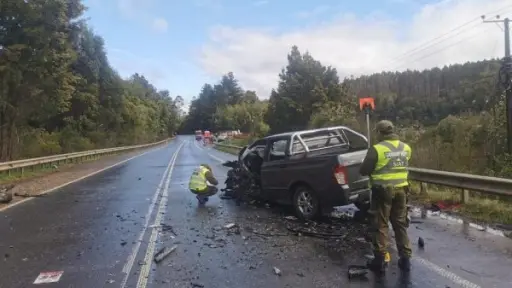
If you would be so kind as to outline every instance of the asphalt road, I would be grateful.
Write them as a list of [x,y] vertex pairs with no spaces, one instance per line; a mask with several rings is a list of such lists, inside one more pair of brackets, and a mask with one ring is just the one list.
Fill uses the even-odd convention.
[[[198,146],[192,137],[181,136],[163,148],[157,149],[97,175],[70,185],[56,192],[0,212],[0,288],[30,287],[41,271],[64,271],[58,283],[44,285],[48,287],[238,287],[443,287],[512,287],[512,276],[508,269],[512,266],[512,241],[454,223],[438,219],[428,219],[419,224],[412,224],[409,230],[413,243],[421,235],[427,244],[424,250],[415,249],[413,271],[408,275],[401,275],[396,266],[396,254],[392,255],[393,263],[385,277],[349,281],[346,276],[347,265],[364,263],[364,255],[369,248],[358,239],[357,223],[345,220],[335,224],[347,232],[344,239],[326,240],[294,235],[284,227],[291,222],[283,218],[289,212],[279,207],[236,206],[232,201],[212,197],[205,207],[198,207],[195,197],[187,189],[188,179],[193,169],[202,163],[209,163],[222,183],[228,170],[220,165],[222,161],[233,159],[231,155]],[[176,247],[175,251],[160,263],[153,262],[153,255],[163,247]],[[280,270],[280,276],[275,274],[274,267]],[[224,228],[234,222],[235,228]]]

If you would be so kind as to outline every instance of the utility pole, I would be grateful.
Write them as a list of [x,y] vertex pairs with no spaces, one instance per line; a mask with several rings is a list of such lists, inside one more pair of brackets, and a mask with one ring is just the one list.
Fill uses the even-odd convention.
[[500,72],[505,74],[500,77],[502,79],[507,79],[501,83],[505,91],[505,96],[507,123],[507,138],[508,150],[509,154],[512,154],[512,62],[510,44],[510,19],[508,18],[501,20],[499,16],[500,15],[496,16],[497,20],[485,20],[485,16],[483,14],[482,18],[484,23],[504,23],[505,45],[505,55]]

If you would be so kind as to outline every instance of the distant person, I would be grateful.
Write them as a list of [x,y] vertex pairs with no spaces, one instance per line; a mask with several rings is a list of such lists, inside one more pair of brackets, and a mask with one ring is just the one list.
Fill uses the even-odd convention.
[[190,178],[189,184],[189,188],[192,193],[196,194],[196,197],[200,205],[204,205],[208,201],[211,196],[215,195],[218,191],[217,184],[218,186],[218,180],[214,176],[212,170],[210,166],[206,164],[202,164],[196,169],[195,169]]
[[371,193],[371,207],[369,212],[372,214],[373,230],[372,240],[374,252],[374,259],[368,263],[368,267],[375,272],[384,272],[386,267],[385,259],[388,254],[388,221],[390,221],[395,234],[395,239],[399,256],[398,266],[403,271],[409,271],[412,252],[407,231],[408,226],[407,195],[409,191],[408,172],[407,168],[411,157],[412,151],[409,145],[401,141],[396,133],[392,122],[384,120],[377,123],[376,128],[378,143],[369,149],[360,169],[360,175],[370,175]]

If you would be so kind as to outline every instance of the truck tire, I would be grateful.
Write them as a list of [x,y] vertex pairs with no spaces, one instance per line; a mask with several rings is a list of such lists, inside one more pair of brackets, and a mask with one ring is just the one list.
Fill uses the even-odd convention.
[[306,220],[312,220],[318,217],[321,213],[320,204],[317,196],[315,192],[310,188],[306,186],[300,186],[295,189],[293,197],[293,204],[296,214],[299,219]]

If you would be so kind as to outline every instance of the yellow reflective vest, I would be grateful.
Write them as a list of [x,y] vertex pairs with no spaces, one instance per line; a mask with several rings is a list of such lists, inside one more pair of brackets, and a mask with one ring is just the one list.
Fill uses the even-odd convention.
[[404,187],[409,185],[408,180],[408,172],[407,168],[411,157],[412,151],[409,145],[398,140],[385,140],[373,146],[377,152],[378,159],[374,171],[370,176],[372,186],[381,185],[381,186]]
[[207,185],[206,173],[210,170],[202,166],[201,166],[195,170],[192,174],[189,183],[189,189],[197,192],[206,190],[208,186]]

